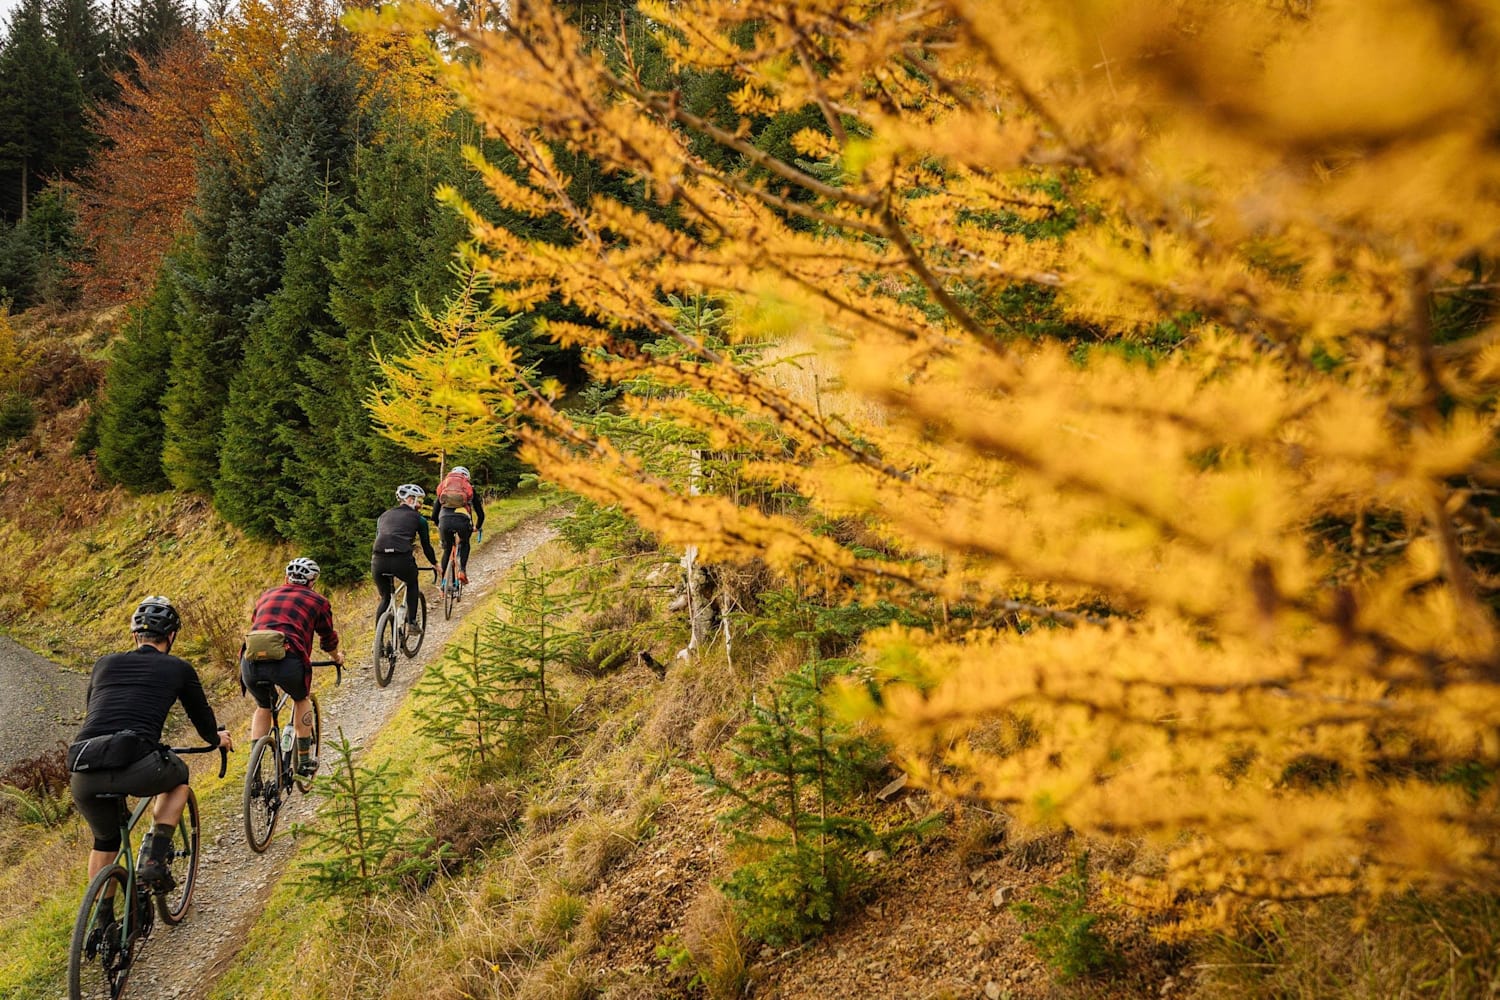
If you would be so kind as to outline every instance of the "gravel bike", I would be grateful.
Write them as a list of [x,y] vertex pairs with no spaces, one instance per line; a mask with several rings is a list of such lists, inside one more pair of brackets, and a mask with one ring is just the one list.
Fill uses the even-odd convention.
[[[105,793],[96,798],[118,802],[121,831],[121,851],[114,861],[98,872],[88,885],[75,921],[68,958],[68,986],[70,1000],[117,999],[124,994],[132,964],[152,930],[155,915],[168,925],[176,925],[185,918],[193,896],[199,864],[200,824],[196,796],[189,786],[187,801],[164,860],[174,886],[152,893],[136,880],[136,857],[131,850],[131,835],[155,797],[142,797],[133,811],[127,813],[125,793]],[[170,747],[177,755],[221,751],[220,778],[227,772],[227,750],[217,745],[188,748]],[[140,858],[149,857],[151,833],[147,831],[141,843]]]
[[450,549],[449,557],[445,563],[440,583],[440,589],[443,596],[444,618],[450,620],[454,608],[461,598],[464,584],[459,575],[459,546],[456,538]]
[[[278,713],[289,700],[284,690],[272,708],[272,723],[268,732],[253,744],[243,787],[242,810],[247,844],[255,853],[263,853],[269,845],[281,812],[295,786],[304,795],[310,792],[316,772],[304,774],[296,769],[295,728],[289,723],[283,730]],[[315,759],[320,751],[321,726],[320,710],[316,696],[310,693],[313,717],[311,753]],[[336,685],[342,683],[342,666],[333,660],[311,661],[310,666],[336,666]]]
[[[418,630],[411,629],[407,621],[406,598],[407,589],[404,581],[385,573],[392,581],[393,587],[387,607],[377,620],[374,644],[374,667],[377,686],[386,687],[393,677],[398,651],[413,659],[419,650],[425,634],[427,619],[425,594],[418,588]],[[424,572],[431,572],[436,580],[438,571],[434,565],[418,568]]]

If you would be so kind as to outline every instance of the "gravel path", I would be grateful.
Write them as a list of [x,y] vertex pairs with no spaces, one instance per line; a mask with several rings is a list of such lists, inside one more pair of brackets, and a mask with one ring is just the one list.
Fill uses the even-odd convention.
[[[275,836],[264,855],[256,855],[246,846],[239,807],[206,816],[198,884],[191,913],[184,923],[174,928],[158,925],[131,977],[129,995],[149,1000],[199,1000],[233,960],[295,851],[290,826],[312,817],[314,801],[297,794],[278,823]],[[375,683],[367,647],[372,635],[368,623],[351,639],[349,662],[341,687],[323,690],[319,699],[327,753],[327,736],[341,727],[352,743],[368,743],[400,706],[427,663],[436,658],[467,616],[519,561],[554,535],[546,517],[532,520],[473,549],[469,561],[470,583],[452,621],[444,621],[430,581],[425,588],[429,601],[428,632],[416,660],[399,659],[390,686],[380,689]],[[238,766],[243,776],[247,746],[239,746],[230,759],[230,774]]]
[[0,636],[0,717],[6,721],[0,728],[0,773],[16,762],[53,748],[58,741],[69,742],[81,723],[87,685],[86,676],[65,669],[5,636]]

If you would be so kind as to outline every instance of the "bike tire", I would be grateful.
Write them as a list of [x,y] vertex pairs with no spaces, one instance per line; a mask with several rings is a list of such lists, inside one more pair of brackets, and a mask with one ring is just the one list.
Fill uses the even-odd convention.
[[[311,753],[316,759],[320,756],[321,722],[319,705],[315,695],[310,695],[313,718],[311,738]],[[296,786],[303,794],[307,794],[312,788],[316,772],[310,776],[303,776],[299,774],[296,778]],[[292,767],[295,767],[295,759]]]
[[376,627],[374,646],[374,668],[377,685],[382,688],[389,684],[393,676],[398,650],[394,609],[392,608],[381,615]]
[[[68,987],[70,1000],[115,1000],[124,993],[134,955],[125,938],[127,927],[121,919],[132,911],[127,873],[120,864],[112,864],[101,870],[89,884],[76,918],[68,957]],[[89,954],[90,939],[97,923],[98,910],[102,900],[112,894],[115,900],[116,919],[112,928],[96,937],[93,956]]]
[[416,656],[424,640],[427,623],[427,609],[424,591],[418,591],[418,622],[421,627],[422,631],[416,632],[408,628],[401,644],[402,650],[409,659]]
[[246,842],[254,853],[263,853],[270,843],[279,815],[282,797],[280,783],[280,749],[273,735],[269,734],[257,740],[251,750],[245,781],[242,802]]
[[458,582],[445,576],[443,587],[443,604],[445,621],[451,619],[453,610],[458,598]]
[[200,836],[198,805],[194,791],[189,788],[186,806],[176,828],[166,858],[167,866],[177,884],[173,890],[155,895],[155,901],[158,914],[165,924],[175,926],[184,919],[191,904],[198,872]]

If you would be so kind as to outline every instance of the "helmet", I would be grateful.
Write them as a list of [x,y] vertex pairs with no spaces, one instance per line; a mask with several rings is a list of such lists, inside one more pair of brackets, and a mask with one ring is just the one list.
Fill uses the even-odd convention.
[[460,466],[455,466],[450,470],[450,474],[461,476],[466,479],[470,479],[470,472],[466,467]]
[[168,598],[163,596],[149,596],[140,603],[131,617],[130,623],[132,633],[164,637],[180,630],[181,624],[180,616]]
[[310,584],[319,577],[320,569],[315,561],[307,557],[299,557],[294,559],[287,565],[285,575],[290,582],[297,584]]
[[395,494],[398,501],[403,503],[410,499],[415,499],[420,500],[425,496],[425,492],[419,485],[407,483],[397,487]]

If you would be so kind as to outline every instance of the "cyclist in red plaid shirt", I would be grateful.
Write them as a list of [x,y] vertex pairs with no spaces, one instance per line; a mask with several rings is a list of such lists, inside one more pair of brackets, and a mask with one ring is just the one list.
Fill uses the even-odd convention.
[[280,659],[251,661],[242,646],[240,663],[242,688],[254,697],[258,706],[252,718],[251,744],[269,731],[278,686],[294,701],[293,726],[296,737],[298,773],[312,775],[318,765],[310,750],[313,715],[310,697],[312,674],[310,663],[312,642],[315,632],[321,639],[321,646],[338,665],[345,663],[329,600],[309,586],[321,572],[311,558],[299,557],[287,564],[285,585],[265,590],[256,601],[251,631],[267,630],[278,632],[284,637],[285,655]]

